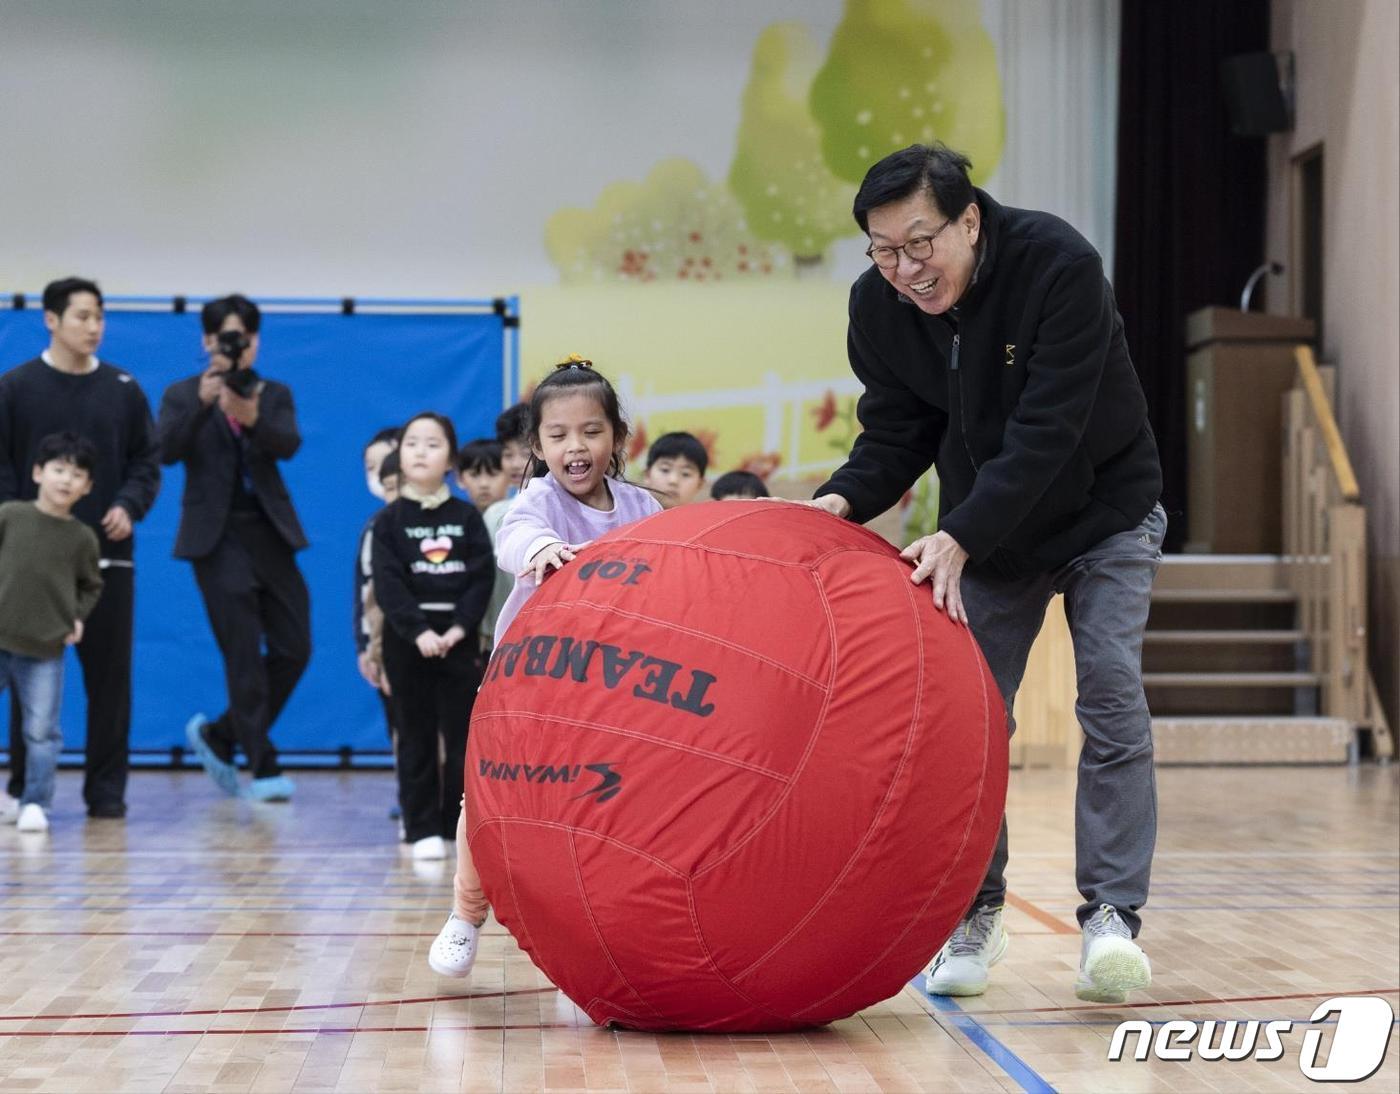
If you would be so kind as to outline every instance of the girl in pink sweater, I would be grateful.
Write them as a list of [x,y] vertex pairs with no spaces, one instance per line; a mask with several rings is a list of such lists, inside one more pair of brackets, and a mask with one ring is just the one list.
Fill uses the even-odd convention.
[[[650,492],[624,481],[624,453],[629,434],[614,387],[588,361],[573,355],[537,386],[531,400],[531,459],[524,486],[498,530],[496,546],[497,565],[515,576],[515,585],[499,615],[494,638],[497,645],[524,603],[548,574],[574,560],[578,549],[607,532],[662,510]],[[456,833],[457,868],[454,880],[454,909],[429,951],[429,965],[442,976],[468,977],[475,959],[478,933],[489,909],[467,845],[464,809]],[[541,465],[548,471],[540,478],[531,477]]]

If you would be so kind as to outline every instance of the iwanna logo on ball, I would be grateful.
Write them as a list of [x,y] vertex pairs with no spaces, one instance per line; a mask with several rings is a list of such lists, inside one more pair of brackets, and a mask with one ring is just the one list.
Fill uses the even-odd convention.
[[590,777],[596,777],[599,781],[573,797],[580,798],[592,797],[595,803],[607,802],[621,792],[622,776],[613,763],[567,764],[532,764],[480,759],[477,776],[490,780],[500,781],[571,785]]

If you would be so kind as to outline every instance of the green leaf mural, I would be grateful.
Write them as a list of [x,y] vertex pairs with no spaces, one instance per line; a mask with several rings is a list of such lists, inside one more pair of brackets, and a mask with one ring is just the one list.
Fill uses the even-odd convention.
[[591,209],[565,208],[552,215],[545,227],[545,245],[565,284],[677,281],[696,283],[766,278],[790,269],[786,253],[759,240],[748,229],[742,209],[725,184],[712,182],[696,164],[681,157],[660,161],[642,182],[618,182],[606,186]]
[[822,60],[820,48],[804,24],[788,22],[770,25],[762,32],[755,45],[749,81],[744,92],[736,153],[729,175],[729,185],[746,212],[751,231],[761,239],[782,244],[791,251],[799,265],[819,262],[832,240],[858,232],[850,211],[855,188],[832,175],[821,156],[821,133],[808,108],[809,89]]
[[973,183],[983,183],[996,169],[1004,144],[1004,107],[994,45],[982,25],[979,0],[847,0],[843,20],[834,32],[826,62],[811,84],[810,109],[822,131],[822,153],[828,167],[837,177],[859,184],[870,165],[889,153],[912,144],[938,140],[971,157]]
[[934,534],[938,529],[938,515],[940,484],[936,470],[931,468],[920,477],[902,501],[902,539],[907,543],[919,538]]

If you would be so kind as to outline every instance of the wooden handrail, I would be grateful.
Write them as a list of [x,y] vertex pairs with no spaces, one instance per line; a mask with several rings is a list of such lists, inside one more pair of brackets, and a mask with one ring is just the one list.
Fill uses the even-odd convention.
[[1298,345],[1295,349],[1295,357],[1305,391],[1322,436],[1332,470],[1343,500],[1352,503],[1360,502],[1360,490],[1336,422],[1330,402],[1326,396],[1312,349],[1306,345]]
[[1283,542],[1288,584],[1297,597],[1297,625],[1306,635],[1307,668],[1322,677],[1322,713],[1369,729],[1377,758],[1390,758],[1396,754],[1394,738],[1378,700],[1367,660],[1367,617],[1366,510],[1324,386],[1324,378],[1308,346],[1294,348],[1300,382],[1283,396]]

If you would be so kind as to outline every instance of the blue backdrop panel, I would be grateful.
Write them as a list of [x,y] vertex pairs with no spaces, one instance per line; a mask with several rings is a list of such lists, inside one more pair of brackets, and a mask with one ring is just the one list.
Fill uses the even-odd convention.
[[[303,438],[302,448],[281,468],[311,544],[297,557],[311,593],[313,654],[310,666],[274,729],[274,740],[282,751],[338,749],[381,750],[389,747],[377,698],[356,672],[351,621],[352,567],[360,530],[378,503],[366,490],[361,447],[374,432],[428,408],[451,415],[462,441],[491,434],[507,393],[503,318],[493,313],[338,314],[265,311],[257,371],[291,386]],[[183,744],[183,724],[195,710],[217,715],[226,705],[222,667],[189,563],[171,558],[184,480],[182,465],[165,467],[159,500],[137,530],[132,749],[164,749]],[[100,356],[130,371],[144,388],[155,416],[165,387],[204,368],[197,314],[110,310]],[[37,355],[49,342],[39,310],[0,310],[0,371]],[[63,714],[65,750],[80,749],[86,740],[80,666],[70,651]],[[0,704],[0,722],[8,722],[8,695]]]

